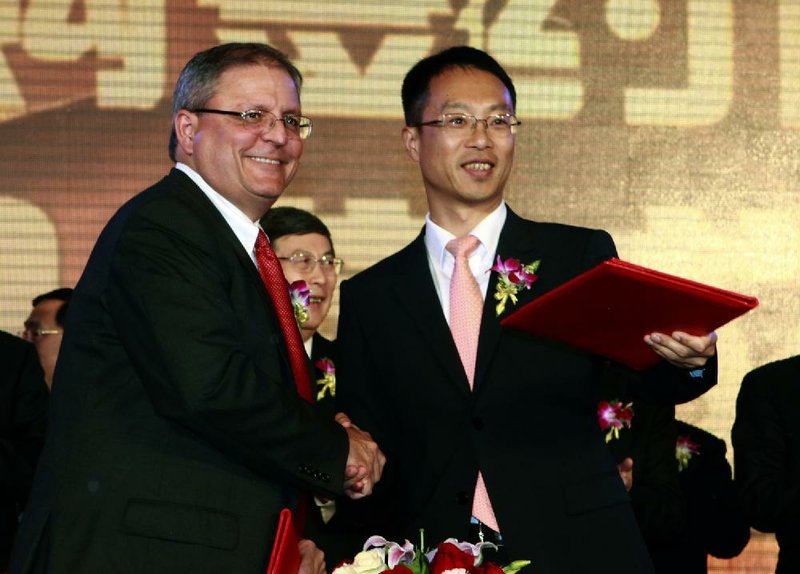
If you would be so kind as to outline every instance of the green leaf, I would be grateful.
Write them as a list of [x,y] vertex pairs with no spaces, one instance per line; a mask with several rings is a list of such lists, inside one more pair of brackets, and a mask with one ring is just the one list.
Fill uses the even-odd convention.
[[502,568],[505,574],[516,574],[520,570],[532,562],[529,560],[515,560],[508,565]]

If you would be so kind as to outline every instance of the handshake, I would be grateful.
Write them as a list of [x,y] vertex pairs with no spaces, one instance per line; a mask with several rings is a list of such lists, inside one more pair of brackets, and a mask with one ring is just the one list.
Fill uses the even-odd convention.
[[353,424],[346,414],[339,412],[334,419],[346,429],[349,441],[349,451],[345,471],[345,494],[352,499],[362,498],[371,494],[374,486],[380,479],[386,459],[383,453],[368,432],[363,431]]

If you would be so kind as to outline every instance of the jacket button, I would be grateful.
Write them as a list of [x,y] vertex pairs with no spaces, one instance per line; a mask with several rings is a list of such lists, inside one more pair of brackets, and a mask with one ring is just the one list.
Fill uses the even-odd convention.
[[461,504],[465,504],[470,501],[470,497],[468,493],[463,491],[459,491],[456,495],[456,499],[457,503]]
[[477,417],[475,417],[472,422],[475,430],[483,430],[484,426],[484,422],[481,418]]

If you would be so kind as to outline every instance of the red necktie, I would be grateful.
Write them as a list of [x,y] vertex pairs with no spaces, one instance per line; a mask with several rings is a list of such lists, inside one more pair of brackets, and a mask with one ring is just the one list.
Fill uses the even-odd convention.
[[[288,350],[291,368],[299,396],[310,403],[314,402],[312,392],[308,361],[308,356],[305,350],[289,296],[289,288],[279,260],[271,247],[264,231],[260,229],[255,246],[255,255],[259,273],[274,306]],[[299,499],[294,514],[294,525],[297,537],[302,539],[309,505],[309,494],[305,493]]]
[[255,255],[259,273],[275,308],[288,350],[291,369],[299,395],[309,403],[314,403],[311,387],[311,381],[308,364],[308,357],[305,350],[289,296],[289,288],[282,269],[280,262],[271,247],[264,231],[260,229],[255,246]]
[[[475,236],[469,235],[451,240],[445,247],[456,258],[450,285],[450,329],[471,388],[473,388],[478,342],[483,306],[483,297],[478,284],[469,267],[469,256],[481,243]],[[481,472],[479,471],[474,495],[472,513],[474,517],[497,532],[499,528]]]

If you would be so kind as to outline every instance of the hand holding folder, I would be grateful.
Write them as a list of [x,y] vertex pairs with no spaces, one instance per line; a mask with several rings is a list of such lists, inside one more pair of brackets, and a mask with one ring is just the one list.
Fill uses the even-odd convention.
[[643,340],[644,335],[655,332],[670,334],[676,330],[695,335],[705,335],[758,305],[757,299],[667,274],[612,258],[576,277],[518,309],[500,322],[504,326],[520,329],[530,334],[556,340],[611,359],[639,370],[655,365],[661,359]]

